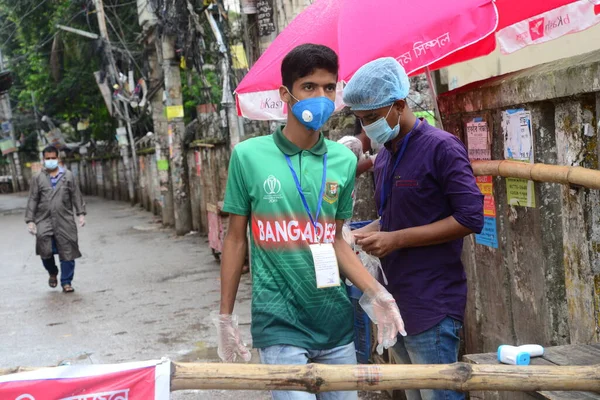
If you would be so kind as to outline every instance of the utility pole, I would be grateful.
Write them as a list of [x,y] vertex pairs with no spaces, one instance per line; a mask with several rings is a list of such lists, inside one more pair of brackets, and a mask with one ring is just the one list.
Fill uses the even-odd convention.
[[[184,235],[192,230],[192,222],[191,203],[189,193],[189,180],[183,145],[185,126],[182,116],[178,116],[168,121],[169,149],[170,168],[173,193],[176,235]],[[162,41],[163,71],[167,102],[167,107],[183,108],[183,103],[181,87],[181,76],[175,50],[175,37],[163,34]]]
[[[151,103],[154,132],[155,155],[157,166],[156,170],[158,175],[157,180],[160,193],[159,203],[161,208],[161,215],[163,224],[167,226],[175,226],[174,203],[169,167],[168,124],[164,110],[163,97],[163,90],[160,90],[149,99]],[[150,83],[150,87],[155,87],[162,84],[162,62],[156,49],[160,44],[153,35],[148,44],[149,56],[149,65],[151,70]]]
[[[17,192],[25,189],[23,179],[18,151],[15,151],[7,157],[9,161],[11,170],[13,191]],[[5,93],[0,98],[0,109],[5,119],[9,122],[10,136],[11,140],[15,143],[14,127],[12,119],[12,109],[9,94]],[[0,72],[4,72],[4,62],[2,53],[0,48]]]
[[40,144],[44,145],[44,141],[42,136],[41,129],[39,122],[39,116],[36,104],[35,95],[33,91],[31,93],[34,115],[36,122],[37,136],[36,134],[37,141],[37,145],[39,152],[39,157],[40,163],[43,163],[43,154],[40,148]]
[[[104,9],[102,0],[94,0],[96,11],[101,37],[103,40],[105,46],[105,53],[107,56],[109,63],[109,71],[114,83],[118,83],[118,75],[112,51],[107,29]],[[124,151],[121,147],[121,153],[126,173],[129,196],[132,204],[135,204],[135,200],[134,179],[128,152],[125,147]],[[119,128],[123,128],[123,121],[117,117]],[[113,108],[119,108],[119,101],[113,101]]]
[[[163,101],[164,90],[158,90],[148,99],[151,104],[154,133],[156,168],[157,176],[153,177],[159,189],[157,194],[159,198],[154,199],[159,206],[163,226],[175,226],[175,221],[173,191],[169,170],[169,150],[168,123],[165,113]],[[153,88],[163,84],[162,61],[162,47],[155,28],[158,20],[147,0],[137,0],[138,10],[138,21],[144,32],[146,49],[148,53],[148,62],[150,69],[149,83],[148,87]]]
[[225,109],[227,117],[229,132],[230,145],[232,149],[239,143],[243,134],[243,124],[237,114],[234,98],[232,92],[230,80],[230,61],[229,50],[224,37],[213,15],[206,9],[205,14],[208,20],[214,35],[219,45],[219,49],[223,58],[221,61],[221,72],[223,79],[223,90],[221,103]]

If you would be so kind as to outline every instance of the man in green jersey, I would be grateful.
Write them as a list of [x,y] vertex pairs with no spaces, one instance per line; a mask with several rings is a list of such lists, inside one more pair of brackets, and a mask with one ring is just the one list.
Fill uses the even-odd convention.
[[[294,49],[283,60],[281,69],[283,84],[280,89],[281,100],[287,104],[287,124],[270,135],[247,140],[237,145],[232,153],[223,211],[230,213],[229,227],[222,255],[220,313],[217,318],[219,355],[225,362],[233,362],[239,357],[249,362],[250,354],[242,341],[233,310],[247,247],[246,227],[251,226],[253,296],[252,301],[252,330],[253,346],[259,350],[261,361],[266,364],[306,364],[311,362],[329,364],[356,364],[356,358],[353,336],[353,309],[340,277],[340,271],[365,293],[359,302],[378,326],[380,348],[394,345],[398,333],[404,334],[404,326],[394,298],[367,272],[342,236],[343,220],[352,216],[352,198],[357,160],[345,146],[325,139],[319,130],[333,112],[338,74],[338,59],[334,51],[322,45],[305,44]],[[273,391],[273,399],[316,399],[315,395],[302,392]],[[348,400],[357,398],[356,392],[330,392],[319,395],[324,400]]]

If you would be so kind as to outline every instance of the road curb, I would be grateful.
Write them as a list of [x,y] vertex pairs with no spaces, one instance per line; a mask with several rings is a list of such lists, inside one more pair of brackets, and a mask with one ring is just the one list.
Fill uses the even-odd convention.
[[0,216],[8,216],[20,214],[24,214],[25,213],[25,209],[24,208],[22,209],[17,209],[4,211],[0,211]]

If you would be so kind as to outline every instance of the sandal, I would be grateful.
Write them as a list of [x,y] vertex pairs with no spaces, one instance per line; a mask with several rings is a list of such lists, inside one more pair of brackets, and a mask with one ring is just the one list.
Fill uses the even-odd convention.
[[56,288],[58,283],[57,279],[57,275],[50,275],[48,282],[49,286],[52,288]]
[[66,293],[73,293],[75,290],[71,285],[67,284],[65,285],[63,285],[63,292]]

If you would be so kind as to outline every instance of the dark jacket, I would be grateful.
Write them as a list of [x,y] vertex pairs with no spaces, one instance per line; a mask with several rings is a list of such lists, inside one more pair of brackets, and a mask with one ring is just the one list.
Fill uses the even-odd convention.
[[25,217],[25,223],[35,222],[37,229],[36,254],[45,259],[53,257],[51,237],[55,237],[60,260],[72,260],[81,257],[78,245],[77,226],[73,215],[85,215],[85,203],[78,186],[71,171],[66,170],[58,182],[55,189],[53,189],[48,172],[44,171],[34,176],[31,181],[29,197]]

